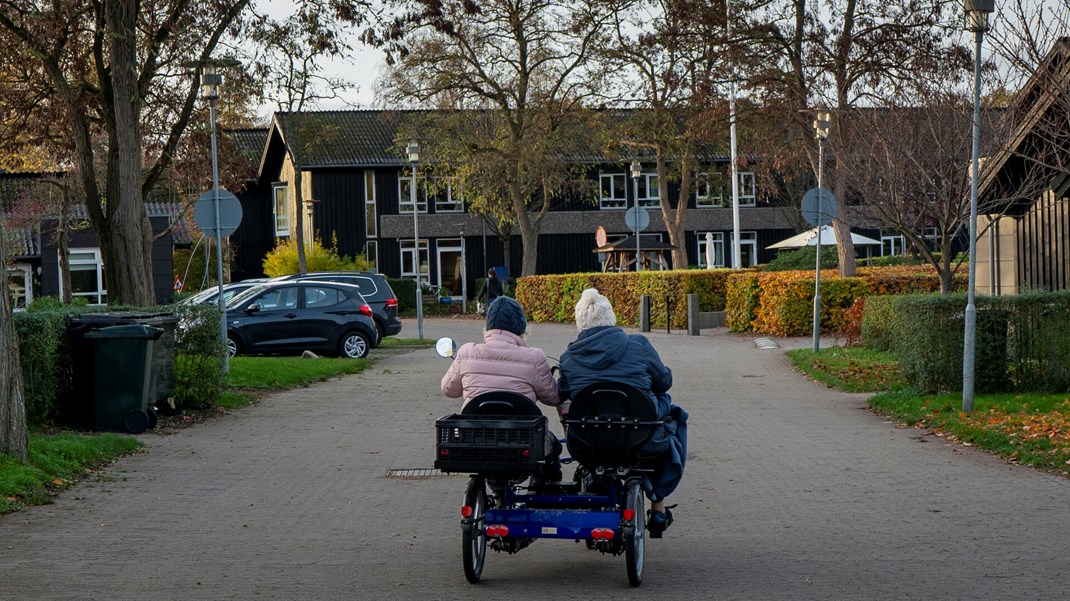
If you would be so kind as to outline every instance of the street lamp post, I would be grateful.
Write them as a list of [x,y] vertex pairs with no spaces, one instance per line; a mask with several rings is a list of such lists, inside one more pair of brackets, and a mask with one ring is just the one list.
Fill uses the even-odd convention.
[[[212,168],[215,222],[215,234],[217,261],[218,304],[221,313],[220,322],[220,331],[221,339],[225,344],[227,340],[226,325],[226,312],[224,295],[222,241],[222,225],[220,217],[220,206],[215,113],[216,102],[220,96],[219,89],[223,82],[222,74],[217,71],[221,67],[231,67],[241,65],[238,61],[232,59],[207,60],[196,65],[203,69],[200,77],[201,95],[209,101],[211,141]],[[223,370],[225,374],[229,371],[229,352],[224,351],[223,358]]]
[[830,113],[823,109],[817,111],[813,125],[819,149],[818,166],[818,196],[819,194],[817,217],[815,291],[813,306],[813,352],[817,354],[820,350],[820,315],[821,305],[820,284],[822,228],[821,217],[821,212],[825,210],[825,204],[823,196],[823,148],[824,142],[828,136],[830,127]]
[[418,198],[416,190],[417,184],[417,166],[420,156],[420,147],[418,139],[409,139],[407,146],[408,159],[412,166],[412,170],[410,192],[413,210],[415,271],[416,277],[416,299],[418,338],[423,341],[423,320],[421,274],[422,266],[419,239],[418,208]]
[[639,213],[638,180],[641,174],[641,167],[640,163],[637,159],[633,159],[630,164],[630,171],[633,181],[633,191],[635,207],[635,227],[636,249],[636,271],[641,271],[641,258],[639,220]]
[[962,411],[972,413],[974,401],[976,338],[975,274],[979,162],[980,120],[981,47],[984,33],[989,29],[989,16],[994,10],[994,0],[964,0],[966,30],[974,33],[975,41],[974,89],[973,97],[974,103],[972,131],[971,193],[970,200],[968,285],[964,335]]

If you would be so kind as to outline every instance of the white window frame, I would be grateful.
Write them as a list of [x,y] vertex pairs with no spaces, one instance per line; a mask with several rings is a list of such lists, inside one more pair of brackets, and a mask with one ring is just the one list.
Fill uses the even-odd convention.
[[378,240],[372,239],[365,241],[365,259],[369,262],[371,267],[377,270],[379,262],[378,259]]
[[431,178],[436,188],[444,182],[444,187],[435,190],[433,194],[429,191],[427,194],[429,198],[434,198],[435,213],[461,213],[464,209],[463,199],[459,189],[456,191],[453,190],[454,186],[452,180],[442,177]]
[[[696,208],[723,208],[731,206],[731,196],[730,179],[717,172],[701,172],[696,174]],[[737,179],[739,183],[739,206],[744,207],[756,207],[756,178],[754,172],[737,172]]]
[[[758,264],[757,231],[740,231],[740,241],[741,267],[752,267]],[[748,265],[742,265],[742,255],[744,255],[743,249],[744,245],[750,248],[751,263]],[[731,236],[728,237],[731,241]]]
[[[411,171],[407,177],[403,169],[399,176],[398,186],[399,200],[399,214],[410,214],[413,212],[412,191],[405,189],[412,185]],[[428,213],[428,199],[427,188],[424,175],[418,175],[416,184],[417,188],[416,201],[418,212],[424,214]]]
[[378,233],[377,220],[377,202],[375,184],[375,172],[367,169],[364,174],[365,210],[365,228],[366,238],[376,238]]
[[[628,187],[627,174],[623,173],[600,173],[599,182],[599,202],[600,209],[626,209],[628,206]],[[619,178],[623,185],[621,189],[624,195],[620,197],[605,195],[605,182],[609,181],[609,190],[611,195],[616,189],[615,181]]]
[[[887,230],[881,230],[880,234],[881,246],[881,256],[901,256],[906,254],[906,241],[905,236],[893,230],[886,233]],[[885,251],[890,246],[890,252]],[[899,252],[896,252],[897,248]]]
[[[18,310],[26,308],[33,300],[32,275],[33,269],[29,264],[17,263],[7,268],[7,283],[13,309]],[[12,288],[12,283],[22,287],[22,290],[16,295],[17,288]]]
[[[88,298],[90,304],[97,304],[102,305],[107,303],[107,293],[103,262],[101,258],[101,252],[99,248],[73,248],[68,251],[70,271],[95,271],[95,275],[97,284],[96,291],[88,292],[72,292],[72,296]],[[63,279],[61,273],[59,279],[61,296],[63,293],[62,287]],[[88,269],[78,269],[85,266],[92,266]]]
[[[401,239],[399,242],[401,262],[401,276],[404,277],[416,278],[417,276],[413,239]],[[420,268],[420,275],[421,281],[428,281],[430,264],[429,243],[428,239],[419,239]]]
[[[283,182],[272,183],[272,195],[275,237],[290,237],[289,203],[289,187],[287,183]],[[280,190],[285,194],[283,207],[279,207],[279,192]],[[279,211],[280,208],[285,209],[281,215]]]
[[725,267],[725,236],[723,232],[696,232],[697,239],[698,261],[699,268],[707,268],[708,264],[706,258],[706,233],[712,233],[714,249],[714,263],[713,267],[721,268]]
[[[637,193],[639,206],[646,207],[660,207],[660,191],[658,185],[658,178],[656,172],[649,172],[640,174]],[[650,194],[653,190],[653,195]]]

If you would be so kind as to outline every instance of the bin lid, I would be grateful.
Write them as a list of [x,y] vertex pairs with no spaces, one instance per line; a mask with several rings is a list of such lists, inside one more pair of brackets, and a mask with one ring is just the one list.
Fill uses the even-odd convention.
[[106,327],[86,333],[84,338],[91,339],[145,339],[156,340],[160,338],[163,333],[163,329],[141,324],[133,324],[129,325],[121,325]]

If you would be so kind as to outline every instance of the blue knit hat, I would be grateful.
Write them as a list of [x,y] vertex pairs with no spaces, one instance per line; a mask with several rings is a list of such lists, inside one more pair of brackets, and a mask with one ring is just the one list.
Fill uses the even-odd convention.
[[524,311],[520,304],[510,297],[500,296],[490,303],[486,311],[486,330],[500,329],[511,332],[519,336],[525,334],[527,327],[527,323]]

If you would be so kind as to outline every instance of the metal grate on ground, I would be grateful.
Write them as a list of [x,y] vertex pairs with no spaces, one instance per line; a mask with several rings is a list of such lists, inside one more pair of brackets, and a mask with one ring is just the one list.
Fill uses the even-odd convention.
[[775,349],[780,348],[779,344],[775,340],[768,338],[759,338],[754,340],[756,347],[760,349]]

